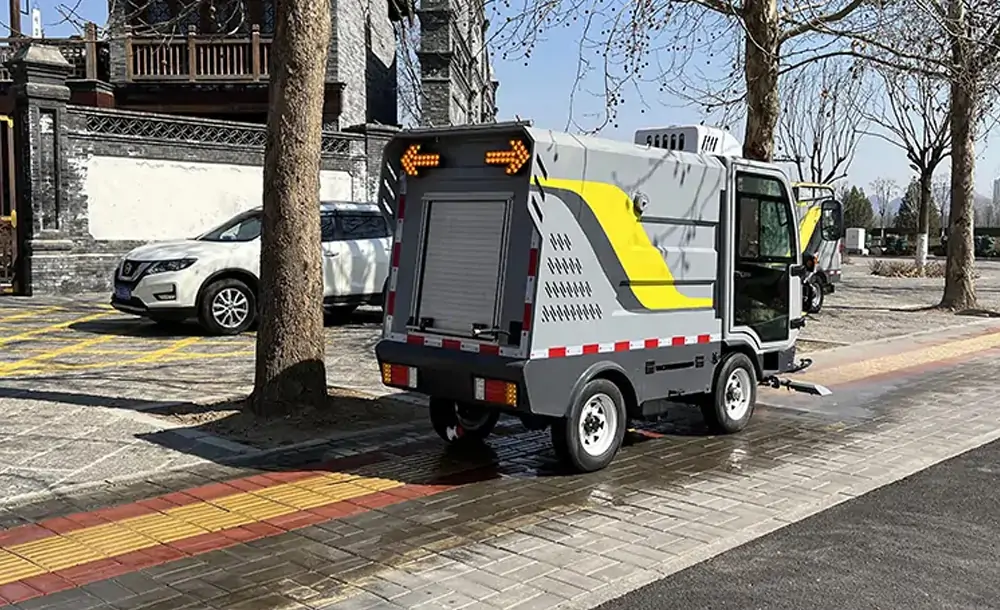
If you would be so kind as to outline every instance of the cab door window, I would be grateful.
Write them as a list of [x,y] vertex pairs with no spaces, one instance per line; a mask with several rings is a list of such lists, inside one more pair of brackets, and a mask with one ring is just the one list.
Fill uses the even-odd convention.
[[790,200],[781,181],[773,177],[740,171],[737,175],[736,204],[736,253],[734,285],[734,325],[752,328],[763,342],[783,341],[788,338],[790,305],[789,298],[789,265],[797,260],[797,248],[795,242],[796,225],[793,221]]

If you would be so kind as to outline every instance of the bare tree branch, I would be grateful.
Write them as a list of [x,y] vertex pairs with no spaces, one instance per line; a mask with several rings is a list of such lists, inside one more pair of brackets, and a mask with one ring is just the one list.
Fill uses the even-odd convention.
[[839,60],[825,60],[793,75],[786,76],[781,87],[782,113],[777,132],[777,148],[779,153],[793,159],[800,181],[819,183],[830,183],[845,177],[867,121],[862,110],[868,105],[872,90],[864,77],[863,66],[858,63]]

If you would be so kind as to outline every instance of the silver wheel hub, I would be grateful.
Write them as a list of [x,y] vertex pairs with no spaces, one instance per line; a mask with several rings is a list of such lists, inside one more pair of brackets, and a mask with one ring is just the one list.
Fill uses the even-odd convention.
[[752,391],[752,381],[749,372],[742,368],[736,368],[730,375],[727,381],[724,398],[725,408],[728,417],[732,420],[740,420],[745,416],[750,407]]
[[595,457],[603,455],[612,445],[617,434],[619,424],[618,419],[618,413],[614,402],[608,395],[601,393],[591,397],[584,406],[581,415],[579,425],[579,437],[583,450],[589,455]]
[[250,312],[250,304],[247,295],[242,291],[236,288],[228,287],[220,291],[214,298],[212,302],[212,316],[217,323],[225,328],[230,329],[238,327],[245,322]]

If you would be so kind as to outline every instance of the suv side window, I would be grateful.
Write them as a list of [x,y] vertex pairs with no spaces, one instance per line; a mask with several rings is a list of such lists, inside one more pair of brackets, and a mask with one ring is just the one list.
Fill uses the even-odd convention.
[[337,216],[336,237],[341,240],[379,239],[390,236],[389,229],[384,217],[377,213],[351,212],[340,212]]
[[337,234],[337,219],[334,213],[321,213],[321,241],[325,243],[335,241],[338,239]]

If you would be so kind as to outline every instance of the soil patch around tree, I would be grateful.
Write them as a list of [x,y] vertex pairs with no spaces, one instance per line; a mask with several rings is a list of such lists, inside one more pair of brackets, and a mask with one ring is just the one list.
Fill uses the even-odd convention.
[[427,409],[390,395],[376,397],[365,393],[344,388],[330,387],[326,407],[322,409],[306,409],[283,417],[261,418],[243,410],[245,399],[222,401],[204,404],[189,403],[159,407],[146,412],[150,415],[231,441],[248,445],[260,449],[271,449],[316,440],[324,440],[344,434],[361,432],[428,420]]

